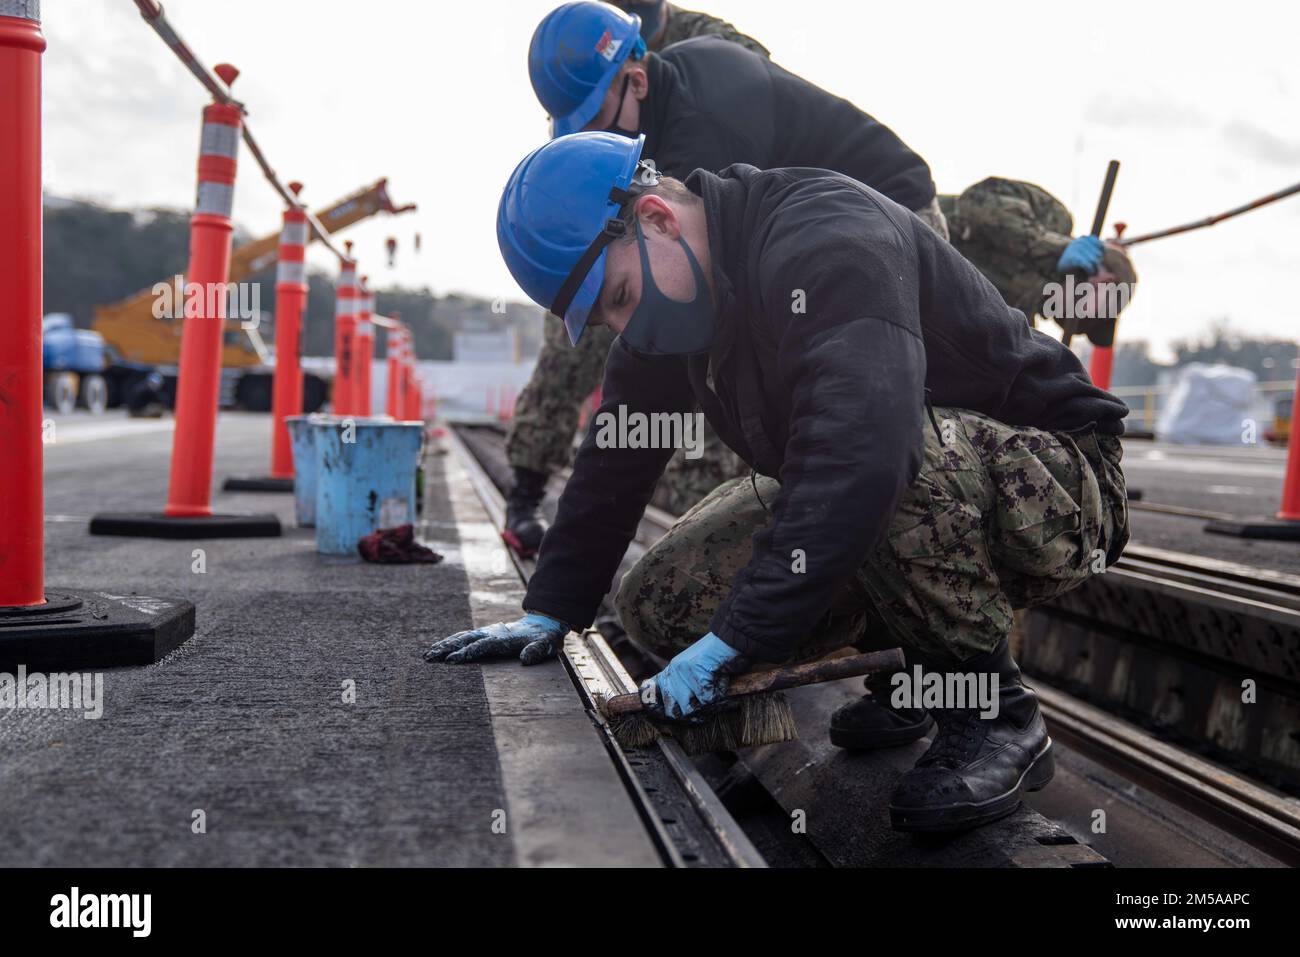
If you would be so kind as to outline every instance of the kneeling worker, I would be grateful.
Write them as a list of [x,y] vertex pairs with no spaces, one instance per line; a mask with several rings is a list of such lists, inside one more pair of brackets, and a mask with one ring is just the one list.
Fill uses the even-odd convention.
[[[537,27],[529,48],[529,74],[535,94],[552,119],[552,134],[562,135],[581,130],[607,130],[633,137],[645,133],[648,151],[664,174],[681,178],[698,168],[716,171],[739,161],[763,168],[803,166],[834,170],[867,184],[912,210],[946,236],[929,165],[892,130],[853,104],[819,88],[743,45],[717,36],[701,36],[671,45],[660,53],[646,52],[639,19],[602,2],[568,2],[554,9]],[[516,478],[507,501],[506,539],[523,557],[535,553],[546,528],[539,509],[549,473],[567,462],[582,402],[598,382],[612,336],[598,328],[580,343],[571,343],[558,323],[550,323],[531,379],[520,395],[505,447]],[[715,454],[711,435],[704,458],[692,461],[679,458],[672,468],[674,499],[694,504],[701,486],[730,477],[728,457]]]
[[[511,273],[530,297],[562,318],[574,341],[587,325],[606,325],[619,334],[608,360],[601,411],[616,417],[702,410],[721,438],[766,479],[772,491],[750,542],[735,548],[698,533],[701,517],[729,507],[725,484],[680,521],[624,579],[618,604],[631,639],[671,662],[653,678],[655,705],[667,719],[685,719],[717,702],[732,676],[755,667],[825,654],[827,616],[852,601],[932,671],[972,674],[980,686],[997,688],[987,706],[945,700],[934,742],[890,799],[893,825],[906,830],[959,830],[1011,813],[1024,790],[1043,786],[1052,775],[1051,745],[1034,694],[1023,685],[1007,644],[1013,608],[1053,598],[1117,559],[1128,537],[1120,443],[1126,406],[1092,385],[1075,356],[1007,305],[991,283],[915,215],[860,182],[822,170],[731,167],[718,174],[698,169],[682,184],[640,163],[643,140],[587,132],[555,139],[523,160],[506,185],[498,213],[498,240]],[[589,625],[672,449],[604,447],[593,427],[578,454],[517,621],[460,633],[433,644],[425,658],[459,663],[510,653],[530,664],[556,655],[568,630]]]

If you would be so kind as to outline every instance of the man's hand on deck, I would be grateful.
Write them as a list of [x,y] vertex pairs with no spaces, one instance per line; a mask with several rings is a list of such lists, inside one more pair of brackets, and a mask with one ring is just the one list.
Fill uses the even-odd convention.
[[443,661],[456,664],[517,655],[523,664],[532,665],[556,657],[569,630],[565,624],[548,616],[536,613],[528,613],[514,622],[502,622],[476,629],[460,632],[436,642],[423,654],[427,662]]

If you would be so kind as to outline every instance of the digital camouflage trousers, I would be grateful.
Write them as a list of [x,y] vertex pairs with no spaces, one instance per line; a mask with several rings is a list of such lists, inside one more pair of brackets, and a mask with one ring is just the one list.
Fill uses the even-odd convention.
[[[823,615],[800,640],[794,660],[809,660],[849,645],[880,648],[900,645],[937,667],[954,666],[976,654],[990,651],[1011,632],[1014,610],[1048,601],[1104,570],[1118,558],[1128,540],[1128,515],[1119,439],[1087,429],[1065,434],[1013,427],[972,411],[939,408],[925,428],[924,460],[881,541]],[[626,631],[642,650],[667,660],[709,631],[712,615],[751,556],[751,537],[767,523],[780,484],[767,477],[728,480],[682,517],[624,577],[615,603]]]

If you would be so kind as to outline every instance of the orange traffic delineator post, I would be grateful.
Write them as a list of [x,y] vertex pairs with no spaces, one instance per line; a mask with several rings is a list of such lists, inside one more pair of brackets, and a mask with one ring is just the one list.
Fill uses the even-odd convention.
[[417,385],[419,392],[421,419],[427,422],[433,422],[437,417],[437,410],[438,402],[436,394],[431,387],[426,395],[423,382],[418,380]]
[[[305,208],[297,204],[284,210],[277,265],[275,335],[275,366],[273,374],[271,472],[268,477],[226,479],[225,491],[278,492],[292,493],[294,489],[294,463],[286,419],[303,412],[303,376],[300,361],[300,346],[302,322],[308,295],[305,267],[305,253],[309,230]],[[292,182],[287,185],[296,198],[301,191],[302,183]]]
[[375,299],[368,285],[369,276],[362,276],[358,287],[357,312],[354,339],[354,364],[352,386],[352,413],[365,418],[371,415],[372,403],[371,391],[372,386],[373,338],[372,318]]
[[1093,346],[1089,364],[1089,374],[1094,385],[1103,390],[1109,390],[1111,381],[1114,355],[1113,346]]
[[[231,214],[242,113],[234,104],[214,102],[204,108],[199,160],[196,207],[191,219],[190,263],[188,267],[168,501],[163,513],[117,513],[95,516],[90,525],[91,533],[171,538],[254,537],[278,536],[282,531],[275,515],[249,515],[213,514],[210,504],[216,427],[221,381],[221,358],[226,316],[229,272],[233,228]],[[232,65],[222,63],[213,69],[229,87],[239,73]]]
[[[1293,541],[1300,542],[1300,432],[1296,427],[1296,418],[1293,412],[1288,440],[1288,452],[1280,507],[1275,519],[1234,520],[1214,521],[1205,525],[1205,531],[1245,538]],[[1300,398],[1300,359],[1297,364],[1296,396]]]
[[44,604],[42,447],[41,443],[42,395],[41,320],[43,305],[42,271],[41,96],[41,58],[45,45],[38,16],[0,15],[0,84],[5,88],[0,100],[0,248],[0,284],[5,300],[4,321],[0,323],[0,380],[5,383],[6,402],[0,403],[0,457],[6,488],[0,498],[0,554],[3,558],[3,572],[0,576],[0,607],[31,606]]
[[[1118,316],[1113,318],[1088,337],[1094,343],[1089,362],[1089,375],[1095,385],[1104,390],[1108,390],[1111,384],[1114,358],[1114,344]],[[1114,225],[1115,235],[1113,243],[1121,245],[1127,223],[1117,221]],[[1100,291],[1095,293],[1100,300]]]
[[335,333],[334,342],[335,372],[332,393],[333,414],[341,416],[354,414],[353,405],[353,367],[357,290],[357,265],[355,259],[351,258],[352,242],[347,240],[344,244],[347,257],[340,262],[340,275],[336,291]]
[[417,391],[416,355],[414,345],[413,333],[408,340],[408,347],[405,354],[405,358],[403,382],[403,420],[414,421],[420,419]]
[[[405,329],[399,324],[387,330],[386,347],[387,366],[386,379],[386,398],[385,411],[391,418],[400,419],[399,395],[402,341]],[[392,313],[394,321],[399,318],[398,313]]]
[[5,486],[0,498],[0,670],[13,671],[21,665],[33,670],[54,671],[156,662],[194,634],[194,606],[189,602],[135,595],[127,596],[69,588],[45,589],[44,570],[41,319],[43,308],[42,255],[41,98],[43,38],[37,2],[0,2],[0,197],[0,287],[4,296],[4,317],[0,324],[0,380],[4,385],[4,401],[0,403],[0,470]]

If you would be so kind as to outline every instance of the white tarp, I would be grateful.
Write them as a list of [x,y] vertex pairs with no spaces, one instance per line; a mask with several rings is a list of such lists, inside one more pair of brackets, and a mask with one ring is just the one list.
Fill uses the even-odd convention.
[[1251,413],[1257,402],[1255,374],[1248,370],[1221,364],[1192,363],[1183,368],[1166,405],[1157,421],[1155,431],[1158,439],[1185,444],[1240,444],[1251,440]]

